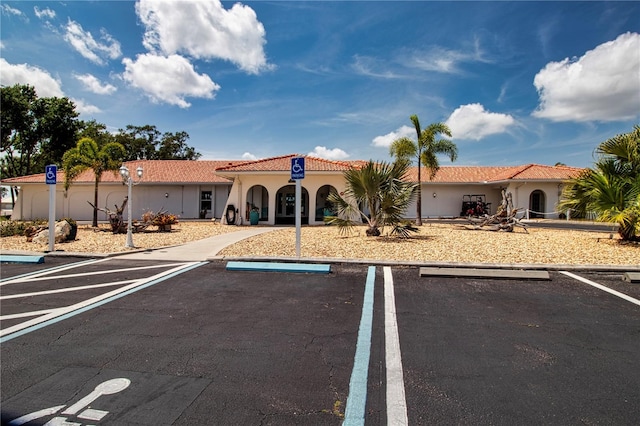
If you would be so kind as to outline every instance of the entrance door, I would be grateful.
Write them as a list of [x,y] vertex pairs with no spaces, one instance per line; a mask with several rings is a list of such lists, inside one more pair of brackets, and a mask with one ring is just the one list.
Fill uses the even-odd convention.
[[543,218],[545,209],[545,197],[543,192],[539,190],[534,190],[530,195],[530,204],[529,208],[530,212],[529,218]]
[[[289,185],[281,188],[276,195],[276,224],[295,224],[295,207],[296,203],[295,194],[295,185]],[[308,224],[308,194],[306,189],[302,188],[301,195],[301,220],[303,224]]]

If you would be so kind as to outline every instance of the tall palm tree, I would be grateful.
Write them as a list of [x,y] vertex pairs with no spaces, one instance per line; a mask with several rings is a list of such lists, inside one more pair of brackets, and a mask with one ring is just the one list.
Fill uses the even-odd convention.
[[596,163],[594,169],[587,169],[582,175],[568,182],[563,191],[563,198],[559,205],[561,209],[571,209],[581,217],[590,211],[597,214],[597,220],[618,223],[618,233],[623,241],[635,241],[640,240],[640,126],[635,125],[633,131],[627,134],[619,135],[600,144],[596,150],[600,157]]
[[437,156],[439,154],[447,155],[454,162],[457,158],[457,146],[451,141],[447,139],[438,139],[438,135],[442,134],[451,137],[451,132],[448,126],[443,123],[434,123],[422,130],[417,115],[412,115],[410,118],[414,125],[416,132],[417,140],[415,143],[412,139],[405,137],[395,140],[390,147],[390,154],[400,161],[404,161],[410,164],[413,159],[417,158],[418,164],[418,186],[416,214],[417,214],[416,223],[418,226],[422,226],[421,191],[421,174],[422,164],[426,167],[429,173],[429,179],[432,180],[440,167]]
[[349,229],[361,220],[366,221],[368,225],[367,236],[377,236],[381,234],[380,228],[386,226],[392,226],[391,234],[406,237],[418,229],[403,220],[403,215],[410,204],[413,200],[417,184],[406,181],[406,176],[408,169],[408,163],[400,161],[393,164],[385,163],[375,163],[371,161],[361,168],[353,168],[345,172],[346,190],[343,197],[335,191],[329,195],[328,201],[332,203],[338,216],[328,218],[328,223],[335,224],[343,230]]
[[66,192],[73,182],[83,171],[91,169],[95,175],[94,198],[94,207],[92,226],[98,227],[97,211],[98,201],[98,186],[104,172],[109,171],[117,173],[126,154],[125,149],[120,143],[112,142],[107,143],[100,147],[92,138],[85,137],[80,139],[75,147],[65,152],[62,159],[65,176],[64,188]]

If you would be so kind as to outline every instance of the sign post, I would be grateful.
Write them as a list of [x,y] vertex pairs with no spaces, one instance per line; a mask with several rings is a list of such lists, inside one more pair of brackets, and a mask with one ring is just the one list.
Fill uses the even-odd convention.
[[295,215],[296,237],[296,256],[300,258],[301,250],[301,185],[301,181],[305,176],[305,166],[304,157],[291,158],[291,179],[296,181],[295,188]]
[[57,179],[57,165],[47,165],[45,168],[45,181],[49,188],[49,252],[54,252],[55,234],[55,204],[56,202],[55,195]]

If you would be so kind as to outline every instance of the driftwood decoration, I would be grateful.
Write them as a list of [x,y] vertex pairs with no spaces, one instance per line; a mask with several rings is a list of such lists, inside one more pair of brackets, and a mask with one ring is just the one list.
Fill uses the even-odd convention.
[[111,228],[113,234],[122,234],[127,233],[127,223],[123,219],[123,211],[126,206],[128,201],[128,197],[125,197],[121,206],[119,207],[115,205],[116,210],[114,212],[106,207],[104,209],[94,206],[91,202],[87,201],[95,210],[101,211],[107,214]]
[[521,222],[516,216],[518,212],[518,209],[513,207],[512,197],[511,193],[504,190],[502,190],[502,201],[495,215],[486,215],[480,218],[468,218],[472,226],[465,226],[467,229],[495,231],[512,232],[516,226],[523,228],[526,234],[527,232],[528,234],[527,225]]

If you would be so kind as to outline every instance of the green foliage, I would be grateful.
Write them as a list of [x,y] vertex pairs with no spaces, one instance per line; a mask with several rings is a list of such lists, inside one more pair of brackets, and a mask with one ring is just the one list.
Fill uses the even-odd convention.
[[30,227],[35,226],[39,226],[48,224],[46,220],[37,219],[33,221],[22,221],[4,220],[0,221],[0,237],[21,236],[25,236],[25,230]]
[[1,143],[2,165],[5,177],[14,177],[43,172],[46,164],[58,164],[61,160],[64,153],[75,144],[77,132],[81,126],[81,122],[77,118],[79,114],[75,109],[75,104],[66,97],[39,98],[33,86],[16,84],[12,86],[0,88],[2,107],[0,111],[1,123]]
[[[422,166],[426,167],[429,173],[429,179],[432,180],[435,176],[440,167],[438,159],[438,155],[446,155],[454,162],[457,158],[457,147],[454,143],[447,139],[438,139],[438,135],[445,135],[451,138],[451,132],[448,126],[443,123],[434,123],[422,130],[417,115],[412,115],[410,119],[414,125],[416,131],[417,141],[415,142],[409,138],[405,137],[395,140],[390,147],[390,155],[400,161],[410,164],[416,158],[418,166],[418,183],[420,188],[421,178]],[[417,196],[416,212],[417,216],[416,223],[422,225],[421,192],[419,188]]]
[[583,216],[588,212],[594,212],[597,216],[597,220],[619,224],[618,232],[622,240],[629,241],[636,241],[640,239],[640,126],[636,125],[631,133],[616,136],[600,144],[596,151],[600,156],[593,169],[586,170],[581,176],[568,182],[563,191],[562,200],[559,204],[559,209],[570,209],[579,216]]
[[417,184],[408,182],[404,179],[408,170],[408,162],[400,161],[392,164],[370,162],[361,168],[354,167],[344,173],[347,188],[343,197],[334,191],[328,196],[328,201],[332,203],[337,215],[327,219],[327,223],[337,225],[341,232],[349,232],[351,228],[362,220],[368,223],[367,236],[379,236],[383,227],[390,226],[392,235],[407,237],[418,229],[403,220],[403,215],[415,196]]
[[115,135],[115,140],[120,143],[125,147],[127,154],[125,161],[130,161],[143,159],[154,160],[168,160],[172,159],[183,160],[196,160],[201,157],[201,154],[196,152],[194,148],[187,145],[186,142],[189,137],[188,133],[183,131],[174,133],[168,132],[161,134],[154,125],[135,126],[127,124],[126,129],[119,129],[119,133]]
[[[66,192],[74,180],[85,170],[92,170],[95,176],[94,195],[94,206],[98,205],[98,185],[102,178],[102,174],[109,171],[117,173],[126,154],[123,146],[116,142],[109,142],[100,147],[92,138],[84,137],[78,142],[76,147],[69,150],[63,155],[63,168],[65,172],[65,177],[64,188]],[[92,226],[98,227],[97,210],[94,208]]]

